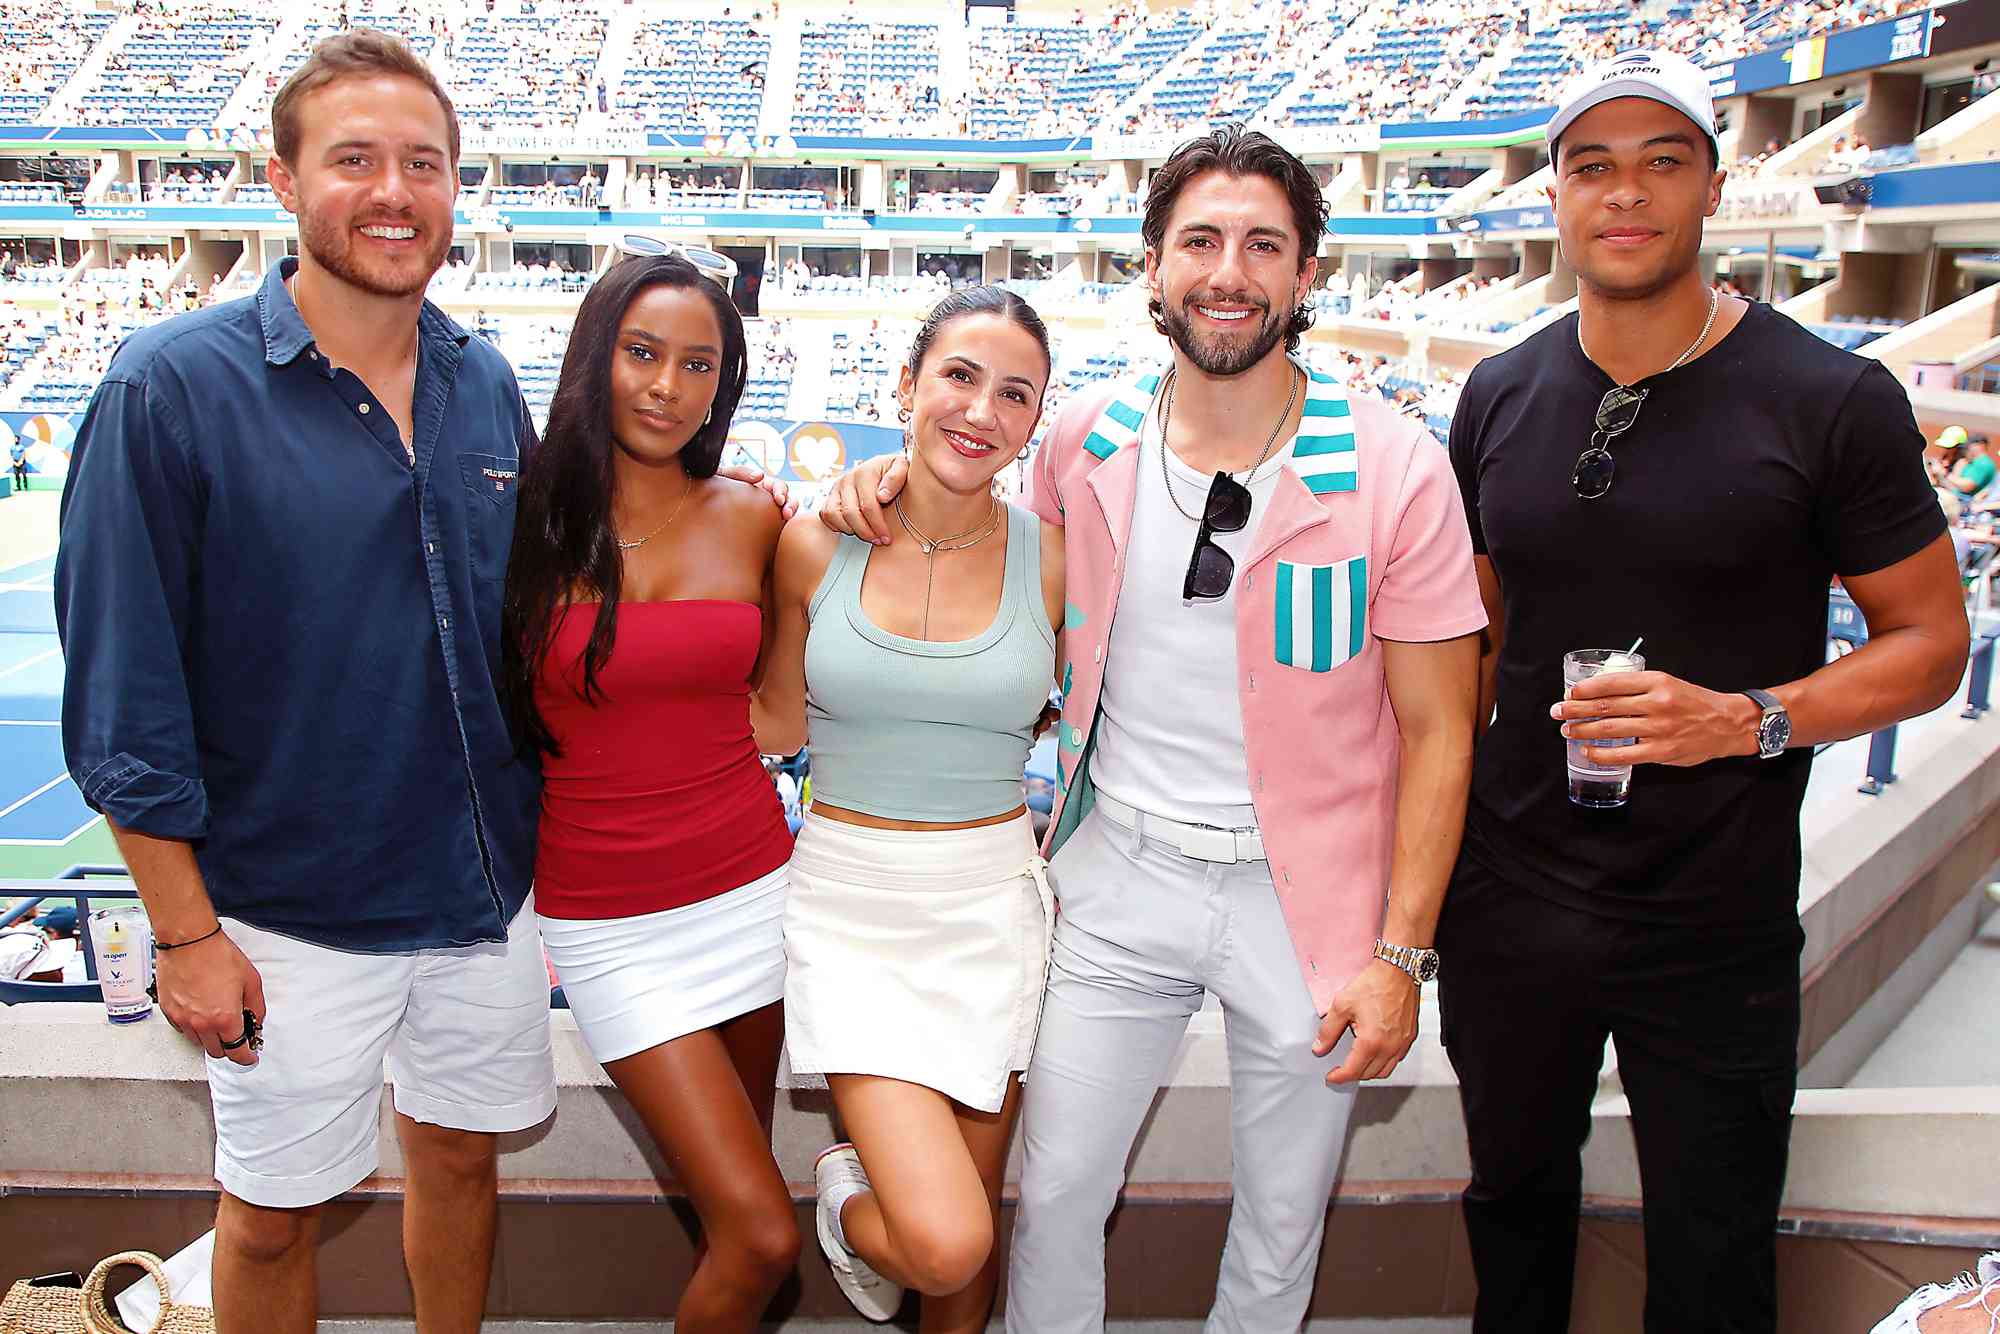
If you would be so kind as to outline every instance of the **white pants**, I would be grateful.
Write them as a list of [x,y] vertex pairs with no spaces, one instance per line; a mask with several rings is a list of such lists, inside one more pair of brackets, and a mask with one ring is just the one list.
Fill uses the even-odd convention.
[[1205,992],[1212,990],[1222,1005],[1230,1071],[1234,1202],[1207,1334],[1281,1334],[1299,1329],[1306,1312],[1329,1199],[1354,1100],[1353,1086],[1327,1087],[1323,1077],[1344,1058],[1351,1036],[1323,1058],[1310,1050],[1320,1022],[1299,969],[1266,862],[1213,863],[1185,857],[1174,845],[1112,823],[1099,810],[1083,820],[1048,871],[1060,906],[1040,1038],[1025,1086],[1023,1176],[1011,1256],[1006,1314],[1009,1334],[1099,1334],[1105,1314],[1104,1227],[1121,1188],[1133,1141]]

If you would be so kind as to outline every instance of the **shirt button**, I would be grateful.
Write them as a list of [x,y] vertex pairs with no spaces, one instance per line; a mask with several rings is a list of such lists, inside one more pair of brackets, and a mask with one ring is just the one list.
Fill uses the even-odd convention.
[[436,544],[433,542],[426,542],[426,550],[427,554],[435,555],[436,551]]
[[1246,575],[1244,583],[1245,589],[1247,592],[1254,587],[1254,572]]
[[1082,733],[1078,727],[1072,725],[1070,729],[1070,738],[1072,746],[1081,746],[1083,739]]
[[449,630],[450,625],[449,618],[444,616],[439,616],[439,622],[441,629]]
[[365,402],[358,405],[358,411],[364,415],[368,414],[370,410],[370,405]]
[[1248,673],[1248,689],[1252,692],[1256,690],[1254,672]]
[[1094,649],[1094,662],[1101,663],[1103,656],[1103,648],[1101,644]]

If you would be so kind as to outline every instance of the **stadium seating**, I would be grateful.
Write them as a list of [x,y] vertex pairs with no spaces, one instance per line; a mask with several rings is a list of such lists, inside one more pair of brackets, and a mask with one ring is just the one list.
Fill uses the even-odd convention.
[[78,119],[95,124],[133,124],[180,127],[214,125],[241,78],[275,31],[270,20],[251,16],[232,6],[193,5],[175,10],[172,16],[153,15],[142,18],[139,30],[109,58],[105,70],[79,103]]
[[1088,127],[1083,118],[1053,104],[1053,92],[1112,42],[1110,28],[1081,26],[1004,26],[975,28],[970,43],[975,92],[967,128],[976,137],[1032,136],[1080,132]]
[[763,72],[768,64],[772,41],[745,21],[729,19],[652,17],[641,23],[631,56],[612,100],[614,112],[649,129],[672,133],[748,133],[756,128],[762,105]]
[[1868,316],[1829,316],[1825,322],[1809,324],[1808,328],[1822,340],[1848,351],[1855,351],[1888,333],[1902,327],[1907,322],[1900,319],[1875,319]]
[[586,10],[565,12],[559,8],[555,12],[473,16],[444,41],[451,78],[450,91],[462,121],[483,126],[554,126],[575,124],[584,109],[604,39],[606,20]]
[[[247,118],[254,125],[268,124],[270,103],[283,81],[303,63],[316,43],[341,30],[335,17],[321,14],[308,20],[299,31],[298,38],[282,55],[266,79],[259,100]],[[367,27],[393,34],[407,41],[416,53],[428,60],[435,54],[430,22],[417,14],[395,10],[358,9],[347,12],[347,24],[351,27]]]
[[61,89],[116,18],[115,12],[77,9],[61,0],[33,0],[25,4],[10,4],[0,22],[0,123],[31,123],[43,111],[51,95]]
[[1175,128],[1249,120],[1293,81],[1294,70],[1280,66],[1267,66],[1261,57],[1270,35],[1263,29],[1245,29],[1223,32],[1154,94],[1149,108],[1165,125]]
[[1492,79],[1489,87],[1467,95],[1467,117],[1488,117],[1509,115],[1553,104],[1564,86],[1588,64],[1620,50],[1643,46],[1653,35],[1652,27],[1635,19],[1631,10],[1613,7],[1566,13],[1556,26],[1529,37],[1520,53]]
[[801,36],[798,74],[791,128],[796,135],[858,135],[868,133],[920,133],[939,112],[938,31],[934,24],[807,21]]

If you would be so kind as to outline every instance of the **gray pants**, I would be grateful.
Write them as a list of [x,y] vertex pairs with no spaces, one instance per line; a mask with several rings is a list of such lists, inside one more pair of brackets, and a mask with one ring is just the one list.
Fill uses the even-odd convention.
[[1344,1056],[1352,1036],[1324,1058],[1310,1050],[1320,1021],[1304,983],[1265,862],[1214,863],[1188,858],[1174,844],[1112,823],[1099,811],[1087,816],[1054,860],[1049,873],[1060,906],[1044,1015],[1024,1094],[1024,1167],[1009,1270],[1006,1323],[1009,1334],[1099,1334],[1105,1315],[1104,1236],[1137,1131],[1207,990],[1215,993],[1223,1008],[1230,1073],[1234,1202],[1207,1334],[1281,1334],[1299,1329],[1306,1312],[1329,1199],[1353,1104],[1353,1087],[1329,1088],[1323,1078]]

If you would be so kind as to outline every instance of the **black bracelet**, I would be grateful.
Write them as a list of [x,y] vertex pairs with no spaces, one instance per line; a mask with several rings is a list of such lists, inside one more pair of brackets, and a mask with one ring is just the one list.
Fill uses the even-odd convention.
[[161,941],[156,939],[154,943],[156,949],[163,951],[168,951],[187,947],[204,941],[220,933],[223,929],[219,923],[207,933],[187,941],[172,943]]

